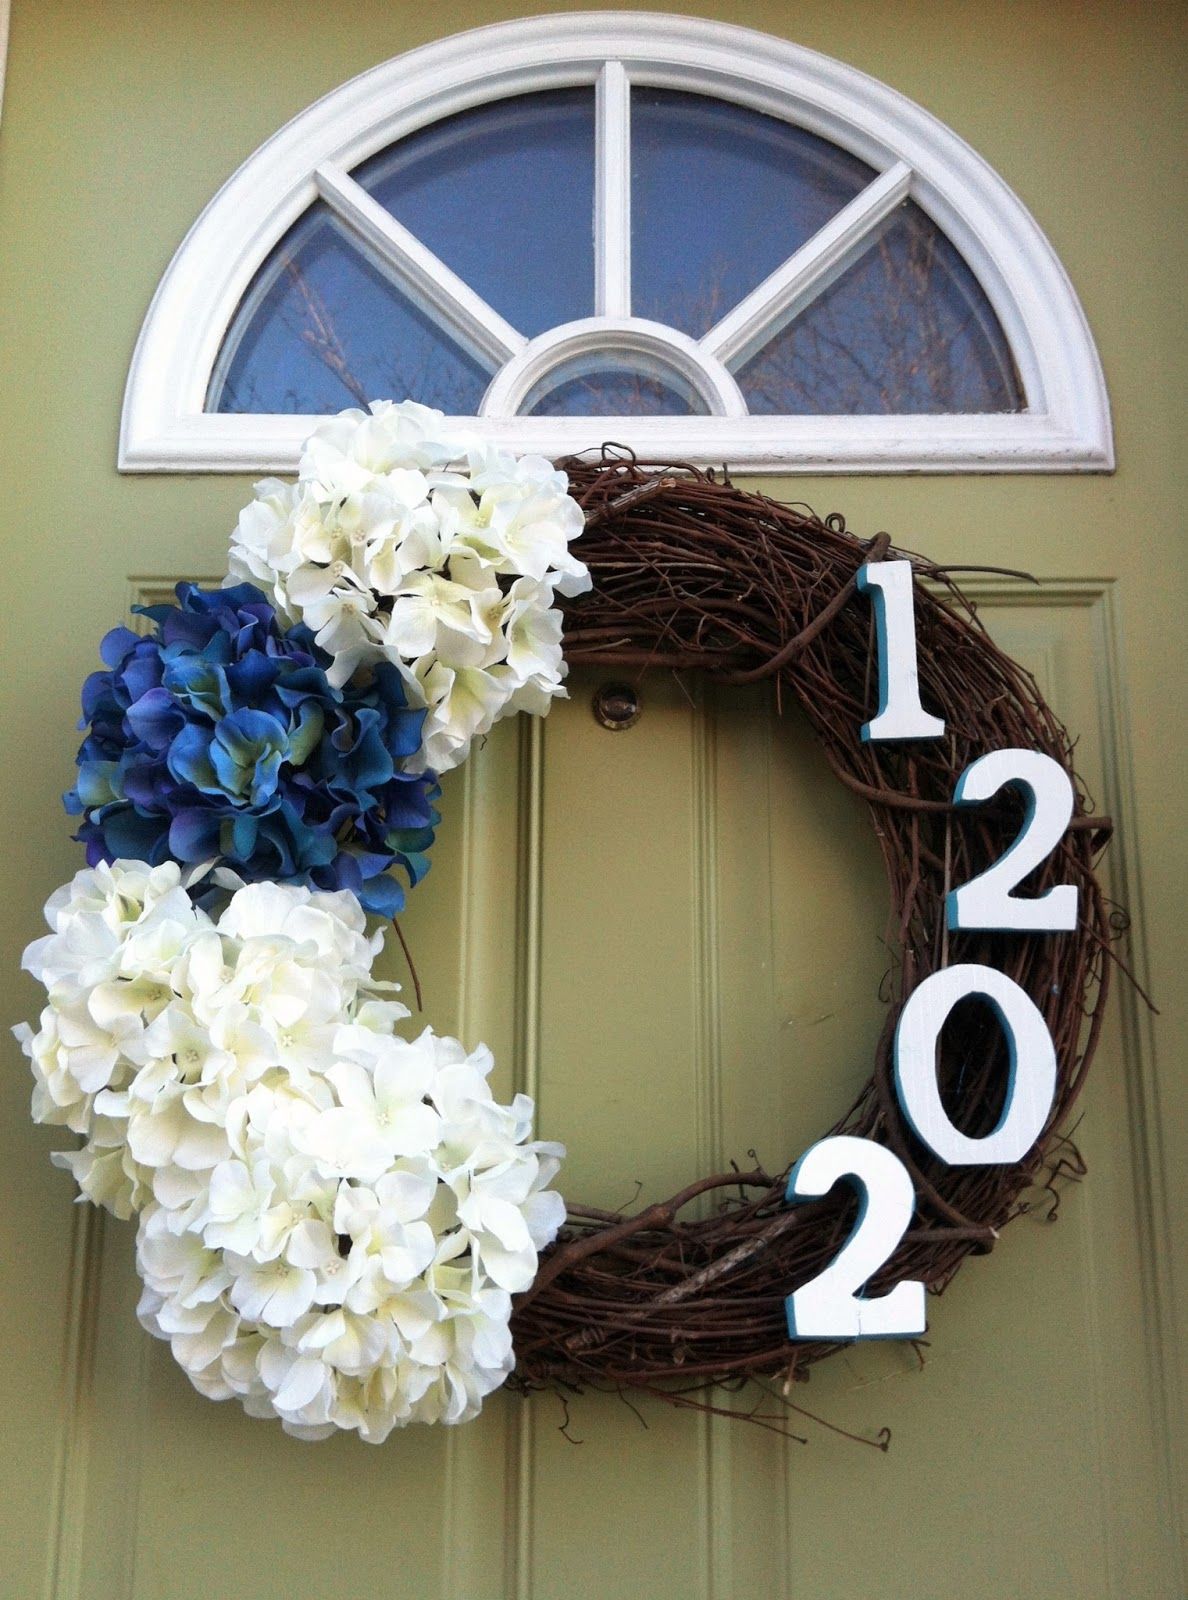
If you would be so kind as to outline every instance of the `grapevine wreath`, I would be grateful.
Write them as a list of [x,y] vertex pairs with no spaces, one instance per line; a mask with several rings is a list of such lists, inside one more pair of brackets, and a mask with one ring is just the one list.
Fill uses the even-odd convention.
[[[264,480],[238,521],[223,589],[178,585],[176,604],[143,608],[147,633],[115,628],[85,689],[78,784],[66,797],[89,863],[46,904],[50,930],[24,957],[48,993],[38,1029],[17,1029],[34,1074],[33,1116],[81,1134],[81,1148],[56,1155],[88,1199],[137,1222],[142,1324],[169,1345],[197,1388],[313,1439],[347,1428],[376,1443],[408,1421],[467,1421],[495,1387],[643,1389],[698,1406],[713,1383],[798,1375],[853,1337],[921,1335],[924,1291],[940,1292],[969,1253],[989,1250],[1029,1186],[1077,1160],[1062,1133],[1098,1040],[1109,973],[1110,914],[1093,866],[1111,831],[1074,778],[1071,740],[1026,672],[995,646],[950,574],[930,562],[687,466],[643,464],[618,447],[556,465],[464,444],[423,406],[379,402],[328,420],[306,442],[296,483]],[[777,706],[800,705],[837,780],[868,805],[890,886],[888,1008],[869,1083],[831,1132],[783,1174],[732,1166],[630,1216],[563,1202],[551,1187],[564,1147],[532,1139],[532,1101],[496,1102],[486,1049],[406,1027],[410,1012],[371,971],[384,931],[428,866],[441,774],[505,715],[547,712],[569,661],[601,665],[634,682],[645,671],[697,672],[722,685],[771,680]],[[994,915],[969,898],[1014,854],[1014,871]],[[1041,849],[1023,846],[1049,800],[1060,814]],[[850,1254],[850,1285],[821,1294]]]

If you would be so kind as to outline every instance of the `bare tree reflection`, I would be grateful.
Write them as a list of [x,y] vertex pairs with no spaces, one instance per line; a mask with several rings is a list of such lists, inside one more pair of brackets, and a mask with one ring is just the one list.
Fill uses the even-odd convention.
[[[279,257],[277,279],[283,279],[286,291],[278,296],[273,312],[280,326],[343,388],[343,404],[352,403],[364,407],[374,398],[411,396],[451,413],[464,415],[473,409],[473,382],[440,336],[428,327],[419,339],[402,339],[399,350],[368,351],[369,363],[379,374],[373,394],[353,366],[340,330],[351,328],[356,346],[363,336],[354,307],[338,295],[332,299],[320,291],[299,260],[287,251]],[[300,368],[293,372],[281,393],[264,393],[260,374],[251,371],[250,361],[242,372],[229,372],[217,401],[220,412],[332,413],[335,404],[313,404],[308,387],[300,388]],[[375,328],[369,336],[382,340],[383,329]]]
[[[940,414],[1017,411],[1024,407],[1023,393],[1005,337],[980,287],[952,245],[919,208],[909,204],[894,216],[860,259],[744,364],[736,374],[752,414]],[[377,350],[385,329],[361,327],[358,309],[344,292],[330,298],[318,288],[295,254],[280,259],[285,291],[274,300],[272,313],[295,342],[340,386],[345,401],[363,405],[372,395],[347,350],[366,350],[368,380],[390,396],[411,396],[456,414],[472,413],[475,403],[475,369],[427,319],[422,337],[403,334],[398,348]],[[643,368],[633,371],[628,358],[562,374],[530,407],[533,415],[682,415],[705,409],[682,382]],[[705,332],[729,310],[723,289],[724,263],[717,263],[711,278],[645,306],[648,315],[672,326]],[[249,363],[218,399],[220,411],[276,410],[275,393],[266,399]],[[334,409],[333,403],[314,406],[296,365],[282,397],[287,410]]]
[[763,414],[948,414],[1018,411],[1023,405],[1022,389],[1006,340],[979,286],[951,246],[933,225],[905,219],[883,233],[863,257],[760,350],[737,374],[750,411]]

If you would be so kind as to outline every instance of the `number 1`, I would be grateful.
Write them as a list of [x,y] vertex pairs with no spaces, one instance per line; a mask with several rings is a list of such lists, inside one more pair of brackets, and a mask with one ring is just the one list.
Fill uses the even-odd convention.
[[870,594],[876,622],[880,685],[879,713],[860,730],[864,742],[940,738],[946,729],[943,720],[925,711],[920,700],[911,564],[907,559],[863,564],[857,575],[858,591]]

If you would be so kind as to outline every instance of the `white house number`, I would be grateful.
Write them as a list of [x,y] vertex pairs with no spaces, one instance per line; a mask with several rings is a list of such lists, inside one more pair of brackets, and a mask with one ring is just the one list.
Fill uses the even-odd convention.
[[[1058,1080],[1055,1051],[1046,1023],[1032,1000],[1013,980],[986,965],[967,963],[936,970],[911,993],[898,1020],[893,1053],[894,1083],[903,1113],[921,1141],[949,1165],[1011,1164],[1020,1161],[1042,1133],[1051,1112]],[[841,1180],[851,1184],[861,1196],[860,1214],[844,1246],[829,1266],[785,1300],[791,1340],[916,1337],[925,1331],[924,1284],[904,1280],[882,1295],[865,1297],[860,1290],[892,1255],[910,1225],[916,1198],[907,1168],[890,1150],[868,1139],[841,1134],[818,1141],[803,1155],[789,1176],[785,1198],[792,1203],[825,1195]],[[953,801],[961,807],[983,803],[1009,785],[1027,796],[1027,815],[1017,840],[995,865],[947,895],[946,916],[950,929],[1063,932],[1076,928],[1078,890],[1062,884],[1033,899],[1013,894],[1016,885],[1057,847],[1071,819],[1074,801],[1071,778],[1054,759],[1035,751],[1013,748],[989,752],[972,763],[957,780]],[[881,696],[878,712],[861,730],[864,741],[942,738],[945,722],[924,709],[920,701],[911,563],[901,560],[863,565],[857,587],[873,600]],[[969,1138],[954,1125],[941,1102],[937,1078],[937,1043],[945,1020],[959,1002],[971,996],[990,1004],[1004,1032],[1010,1064],[1004,1107],[997,1127],[982,1138]]]

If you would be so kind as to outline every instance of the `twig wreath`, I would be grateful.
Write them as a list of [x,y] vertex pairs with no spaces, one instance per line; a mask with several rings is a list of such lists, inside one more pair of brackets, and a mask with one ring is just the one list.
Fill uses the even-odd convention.
[[[51,933],[29,947],[24,963],[48,991],[38,1030],[17,1029],[34,1074],[33,1116],[80,1133],[82,1147],[56,1156],[88,1199],[137,1222],[142,1324],[169,1344],[196,1387],[312,1439],[350,1428],[372,1443],[410,1421],[463,1422],[509,1377],[518,1389],[631,1388],[714,1410],[702,1391],[752,1377],[794,1377],[850,1339],[923,1335],[925,1291],[940,1292],[970,1251],[988,1251],[1038,1175],[1079,1161],[1061,1133],[1096,1048],[1108,985],[1111,920],[1093,865],[1111,830],[1075,780],[1071,741],[1029,675],[994,645],[947,570],[870,539],[682,464],[642,464],[617,446],[560,464],[463,447],[426,407],[382,403],[326,421],[308,441],[295,484],[265,479],[238,521],[223,589],[178,585],[176,605],[146,608],[147,636],[117,627],[84,690],[78,786],[66,796],[89,862],[45,907]],[[429,865],[441,771],[458,764],[499,718],[548,712],[569,660],[622,671],[696,671],[723,685],[772,681],[777,705],[800,704],[835,776],[869,807],[890,885],[890,1001],[869,1084],[833,1129],[783,1174],[732,1167],[630,1217],[564,1202],[550,1186],[565,1150],[532,1138],[532,1101],[495,1102],[489,1052],[435,1034],[401,1035],[409,1012],[371,972],[383,938],[366,916],[393,919]]]
[[[1075,809],[1058,847],[1024,880],[1029,896],[1074,884],[1080,906],[1074,929],[1063,932],[954,931],[945,912],[953,887],[977,878],[1008,852],[1024,825],[1024,797],[1007,787],[996,804],[967,808],[953,803],[959,775],[986,752],[1019,749],[1042,753],[1075,781],[1072,742],[1029,674],[996,646],[947,570],[892,548],[887,534],[860,541],[838,516],[819,518],[685,466],[647,465],[606,452],[602,460],[562,462],[588,521],[581,548],[594,588],[566,606],[565,645],[568,660],[620,669],[697,671],[724,685],[772,680],[777,700],[800,704],[837,779],[868,806],[885,865],[890,899],[888,945],[899,954],[886,1024],[875,1046],[872,1079],[830,1133],[875,1141],[904,1163],[916,1191],[916,1218],[867,1286],[876,1295],[907,1279],[939,1293],[969,1253],[989,1251],[1025,1189],[1070,1146],[1059,1136],[1081,1088],[1099,1037],[1109,978],[1110,913],[1093,866],[1112,829],[1076,786]],[[627,1218],[568,1203],[568,1227],[515,1311],[516,1381],[526,1386],[604,1384],[673,1392],[666,1379],[694,1386],[733,1378],[797,1374],[840,1346],[830,1337],[790,1343],[785,1308],[789,1293],[825,1273],[854,1230],[859,1198],[845,1184],[794,1208],[785,1203],[789,1175],[732,1169],[695,1180],[675,1196]],[[1041,1131],[1022,1159],[1002,1164],[954,1167],[923,1145],[904,1116],[893,1084],[892,1047],[904,1002],[929,976],[958,963],[979,963],[1005,974],[1034,1001],[1050,1033],[1057,1064],[1055,1089]],[[876,619],[859,594],[859,574],[868,563],[911,562],[915,617],[921,699],[944,718],[944,739],[877,742],[859,737],[878,697]],[[968,1004],[951,1012],[938,1060],[940,1095],[971,1139],[985,1137],[999,1123],[1011,1067],[1008,1038],[988,1007]],[[707,1193],[719,1199],[712,1216],[688,1221],[681,1212]]]

